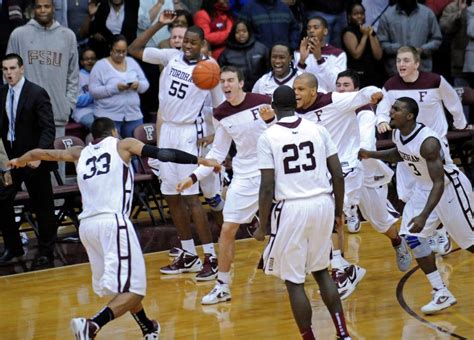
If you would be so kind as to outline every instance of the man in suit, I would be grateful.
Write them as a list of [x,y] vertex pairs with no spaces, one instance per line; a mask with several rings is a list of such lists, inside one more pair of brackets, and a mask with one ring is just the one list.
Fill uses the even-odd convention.
[[[9,158],[15,158],[34,148],[42,148],[49,149],[53,148],[55,133],[53,113],[49,96],[43,88],[25,79],[22,58],[16,54],[7,54],[2,61],[3,76],[9,85],[0,89],[0,132],[4,147]],[[15,195],[24,181],[37,217],[39,232],[39,252],[33,262],[33,267],[43,266],[53,264],[53,252],[56,235],[56,228],[50,172],[57,163],[39,162],[32,164],[27,168],[10,171],[14,184],[0,194],[0,227],[4,240],[4,251],[0,258],[0,265],[24,254],[17,224],[15,223],[13,203]]]

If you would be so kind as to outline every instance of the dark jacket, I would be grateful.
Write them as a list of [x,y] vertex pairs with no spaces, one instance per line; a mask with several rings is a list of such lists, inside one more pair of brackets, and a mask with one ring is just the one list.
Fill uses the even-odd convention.
[[218,62],[220,66],[232,65],[241,69],[244,74],[245,83],[244,86],[244,91],[249,92],[252,90],[254,84],[261,76],[267,72],[268,64],[268,50],[266,46],[259,42],[252,36],[250,36],[249,41],[244,44],[237,43],[234,38],[228,40],[226,48],[219,58]]
[[[48,149],[52,149],[55,137],[55,128],[52,108],[49,96],[43,88],[27,80],[26,79],[18,101],[16,113],[15,128],[15,141],[12,148],[10,141],[7,140],[8,128],[9,122],[5,106],[8,90],[8,86],[3,86],[0,91],[0,127],[1,135],[7,154],[10,159],[18,157],[30,150],[37,148]],[[41,166],[52,169],[56,166],[56,162],[42,162]]]
[[265,45],[269,48],[276,43],[288,44],[294,50],[298,49],[300,42],[300,30],[299,25],[289,7],[280,0],[250,0],[242,9],[237,19],[245,20],[250,23],[256,39]]

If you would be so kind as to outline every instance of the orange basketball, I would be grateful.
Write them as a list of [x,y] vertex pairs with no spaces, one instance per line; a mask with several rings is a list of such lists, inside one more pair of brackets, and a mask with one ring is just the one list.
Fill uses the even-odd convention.
[[195,85],[199,88],[204,90],[208,90],[213,88],[219,83],[220,77],[220,68],[218,64],[214,61],[210,60],[205,60],[197,63],[193,71],[192,76],[193,81]]

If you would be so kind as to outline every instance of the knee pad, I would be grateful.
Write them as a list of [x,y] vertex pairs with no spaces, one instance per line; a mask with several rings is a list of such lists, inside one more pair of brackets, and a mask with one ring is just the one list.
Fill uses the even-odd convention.
[[427,256],[431,254],[432,252],[431,247],[430,247],[427,239],[411,235],[403,235],[404,238],[412,251],[415,258],[422,258]]

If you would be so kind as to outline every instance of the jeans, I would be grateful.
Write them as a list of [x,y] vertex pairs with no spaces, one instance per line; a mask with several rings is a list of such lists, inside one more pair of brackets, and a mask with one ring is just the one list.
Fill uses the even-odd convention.
[[122,138],[133,137],[133,133],[135,128],[143,124],[143,118],[140,119],[131,121],[114,121],[117,130]]

